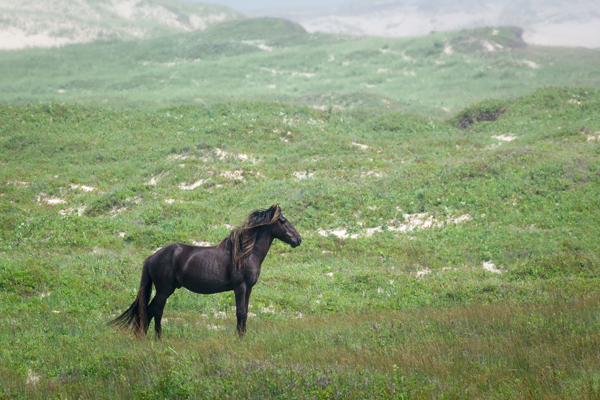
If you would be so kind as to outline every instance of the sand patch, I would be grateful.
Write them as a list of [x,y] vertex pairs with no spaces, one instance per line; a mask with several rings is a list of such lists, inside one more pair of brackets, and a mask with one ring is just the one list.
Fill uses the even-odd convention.
[[362,228],[362,223],[358,223],[358,227],[354,229],[355,233],[350,233],[347,229],[339,228],[328,230],[320,229],[316,232],[325,237],[332,235],[342,239],[355,239],[363,237],[371,237],[374,233],[388,231],[405,233],[410,232],[418,228],[422,230],[433,228],[441,228],[445,225],[452,223],[457,224],[473,220],[469,214],[465,214],[455,217],[449,216],[444,220],[439,220],[434,216],[427,213],[417,213],[415,214],[403,214],[404,220],[401,222],[395,219],[389,220],[386,225],[372,228]]
[[328,61],[331,62],[335,61],[335,56],[333,54],[329,54],[329,56]]
[[262,307],[261,310],[262,313],[274,314],[277,312],[272,304],[267,307]]
[[227,317],[227,315],[225,311],[215,311],[213,314],[214,317],[220,319],[226,319]]
[[457,224],[472,220],[472,218],[469,214],[465,214],[455,217],[449,215],[445,220],[441,220],[428,213],[416,213],[414,214],[403,214],[404,221],[400,222],[396,220],[392,220],[388,221],[389,226],[388,229],[393,231],[408,232],[415,230],[417,228],[424,230],[432,228],[440,228],[447,224],[454,223],[452,224]]
[[196,157],[192,156],[188,156],[179,154],[172,154],[167,157],[167,160],[182,160],[193,159]]
[[15,180],[9,180],[8,183],[13,185],[19,188],[25,188],[30,186],[31,184],[32,186],[32,182],[21,181]]
[[312,77],[316,76],[316,73],[306,73],[294,71],[292,71],[291,74],[293,76],[299,76],[308,78],[312,78]]
[[366,150],[370,148],[369,146],[362,144],[354,142],[350,143],[354,146],[361,148],[362,150]]
[[526,60],[525,59],[522,63],[522,65],[526,66],[533,69],[538,69],[540,68],[538,64],[532,61]]
[[205,241],[198,241],[192,240],[191,243],[195,246],[206,247],[213,246],[213,243]]
[[264,67],[260,67],[259,69],[264,71],[269,72],[273,75],[282,74],[288,74],[294,77],[298,77],[298,76],[302,77],[311,78],[317,75],[315,74],[317,73],[310,73],[295,71],[287,71],[281,70],[271,69]]
[[168,204],[174,204],[176,202],[180,204],[182,204],[185,202],[181,200],[171,199],[165,199],[164,202]]
[[492,150],[502,145],[502,142],[498,142],[498,143],[490,145],[485,147],[485,150]]
[[253,164],[255,164],[262,161],[263,160],[255,158],[252,156],[250,156],[246,154],[240,153],[239,154],[227,152],[227,151],[217,148],[216,150],[215,148],[215,153],[218,158],[222,160],[229,159],[236,159],[245,162],[250,162]]
[[55,198],[49,197],[44,193],[39,193],[41,194],[37,196],[37,202],[40,203],[44,202],[45,203],[52,205],[60,204],[64,204],[67,202],[64,200],[59,198]]
[[83,216],[86,208],[88,207],[84,205],[84,206],[77,208],[70,207],[66,209],[62,210],[61,210],[57,213],[62,216],[70,215],[76,212],[78,216]]
[[294,180],[300,181],[300,180],[312,178],[314,176],[314,172],[308,173],[308,171],[294,171],[293,174],[294,175],[296,179]]
[[140,204],[142,200],[140,197],[136,196],[132,197],[129,197],[125,199],[126,202],[130,202],[134,204]]
[[[237,160],[246,162],[250,162],[254,164],[261,162],[262,160],[253,156],[247,154],[241,153],[231,153],[222,149],[216,148],[214,151],[214,155],[220,160]],[[167,160],[171,161],[178,160],[198,160],[204,162],[210,162],[214,160],[211,156],[198,157],[191,155],[176,154],[172,154],[167,157]],[[154,180],[157,181],[164,176],[168,175],[168,173],[158,175]],[[152,184],[152,178],[147,184]]]
[[242,40],[240,43],[256,47],[260,49],[261,50],[271,52],[274,50],[274,47],[268,46],[263,42],[265,41],[257,40]]
[[488,41],[484,40],[480,41],[480,43],[483,50],[488,52],[492,52],[496,49],[494,45]]
[[262,50],[268,51],[271,52],[274,50],[274,47],[268,46],[263,44],[259,44],[257,47]]
[[380,172],[372,171],[365,171],[367,172],[362,172],[360,176],[363,177],[369,177],[380,178],[384,175]]
[[127,207],[116,207],[110,210],[111,217],[114,217],[127,210],[129,208]]
[[182,190],[193,190],[200,186],[206,182],[209,181],[205,179],[201,179],[189,185],[185,184],[180,184],[179,187]]
[[273,75],[281,74],[285,73],[284,71],[280,71],[275,69],[271,69],[264,67],[260,67],[259,69],[264,71],[269,72]]
[[483,268],[488,271],[493,273],[500,274],[503,272],[495,267],[497,266],[495,266],[491,261],[485,262],[483,262]]
[[82,190],[86,192],[90,192],[96,189],[94,187],[77,184],[72,184],[70,185],[71,189],[77,189]]
[[428,268],[426,268],[422,270],[416,272],[416,277],[419,278],[420,278],[431,273],[432,271]]
[[452,55],[454,53],[453,49],[451,45],[448,45],[444,47],[443,53],[446,55]]
[[504,141],[509,142],[514,140],[517,138],[514,134],[510,133],[506,133],[508,134],[497,135],[495,136],[491,136],[491,138],[501,141]]
[[361,85],[366,87],[367,88],[374,88],[377,86],[373,84],[363,83]]
[[241,170],[234,170],[232,171],[225,171],[220,174],[220,176],[228,179],[244,181],[243,172],[245,171]]
[[[171,67],[183,64],[194,63],[199,62],[202,60],[199,58],[197,58],[192,60],[180,59],[175,59],[174,61],[162,63],[158,63],[155,65],[160,65],[168,67]],[[141,63],[145,66],[150,64],[150,62],[145,61]],[[192,81],[197,85],[193,79]]]
[[30,368],[28,371],[28,375],[26,380],[26,384],[35,386],[40,379],[41,377],[33,373],[33,372]]
[[2,40],[0,40],[0,50],[14,50],[35,47],[49,48],[50,47],[59,47],[67,44],[76,43],[83,43],[92,41],[100,31],[98,28],[91,28],[89,32],[84,32],[82,27],[77,25],[72,25],[68,27],[75,30],[78,37],[73,39],[65,37],[56,37],[50,29],[39,28],[43,32],[37,33],[32,33],[30,29],[21,29],[17,27],[11,27],[3,28],[1,32]]
[[333,235],[341,239],[356,239],[360,237],[361,236],[357,233],[349,234],[346,229],[341,229],[337,228],[339,229],[326,230],[320,229],[316,232],[325,237],[328,237],[329,235]]
[[[592,135],[588,135],[586,141],[600,141],[600,132],[594,132],[594,134]],[[599,136],[594,136],[597,135]]]

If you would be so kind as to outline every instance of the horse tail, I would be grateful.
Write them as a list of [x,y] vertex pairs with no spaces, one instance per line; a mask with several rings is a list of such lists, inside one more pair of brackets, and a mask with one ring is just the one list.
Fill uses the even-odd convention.
[[131,306],[121,315],[107,324],[114,325],[120,328],[125,329],[131,328],[135,337],[139,337],[147,333],[150,321],[148,319],[147,307],[148,307],[152,289],[152,280],[147,266],[152,255],[144,260],[143,265],[141,281],[137,296]]

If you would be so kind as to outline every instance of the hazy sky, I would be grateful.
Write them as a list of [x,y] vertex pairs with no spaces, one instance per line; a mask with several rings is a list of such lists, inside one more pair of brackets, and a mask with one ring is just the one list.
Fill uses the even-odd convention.
[[[353,0],[255,0],[251,1],[243,0],[185,0],[183,1],[196,2],[200,2],[210,4],[216,4],[225,5],[237,10],[255,10],[273,8],[281,9],[284,8],[307,8],[311,7],[320,8],[338,6],[347,3],[357,2],[368,3],[368,0],[363,0],[359,1]],[[413,4],[423,0],[402,0],[406,4]],[[503,1],[501,0],[483,0],[486,2]]]
[[[186,1],[207,3],[208,4],[218,4],[225,5],[238,10],[252,10],[270,8],[297,8],[320,7],[328,7],[337,6],[342,4],[352,2],[348,0],[268,0],[255,0],[251,1],[243,0],[184,0]],[[414,3],[420,0],[404,0],[404,3]]]

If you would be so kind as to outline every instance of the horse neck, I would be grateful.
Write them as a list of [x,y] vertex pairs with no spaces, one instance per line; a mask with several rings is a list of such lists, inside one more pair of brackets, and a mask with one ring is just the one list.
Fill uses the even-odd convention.
[[254,247],[251,254],[258,258],[261,265],[264,260],[270,248],[273,241],[273,237],[271,234],[269,225],[260,229],[257,235]]

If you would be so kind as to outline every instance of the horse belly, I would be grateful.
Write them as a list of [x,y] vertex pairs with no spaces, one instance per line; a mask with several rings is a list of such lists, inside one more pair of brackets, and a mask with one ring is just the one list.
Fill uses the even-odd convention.
[[200,253],[197,257],[192,257],[180,270],[177,275],[177,279],[180,285],[193,292],[203,294],[209,294],[232,290],[238,285],[231,280],[229,271],[223,265],[224,263],[219,258],[214,259],[209,252],[204,258]]
[[230,283],[222,284],[222,282],[205,280],[203,281],[196,281],[192,282],[188,281],[181,282],[181,286],[195,293],[204,294],[211,294],[218,293],[226,291],[232,291],[236,286]]

